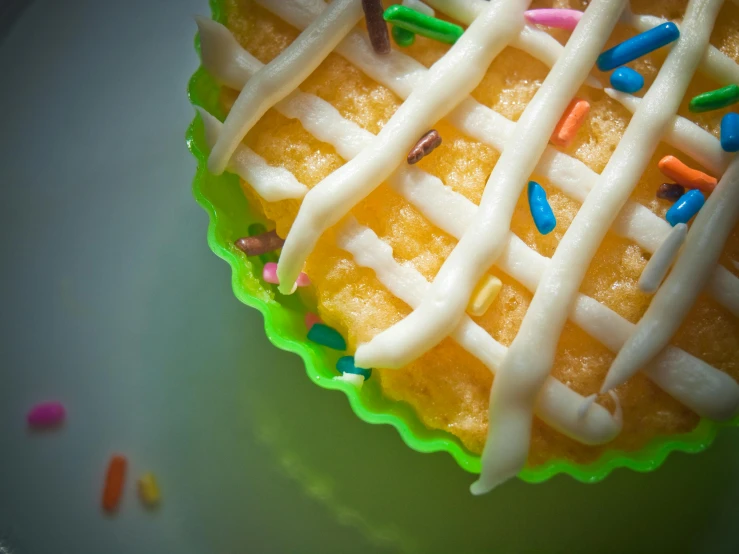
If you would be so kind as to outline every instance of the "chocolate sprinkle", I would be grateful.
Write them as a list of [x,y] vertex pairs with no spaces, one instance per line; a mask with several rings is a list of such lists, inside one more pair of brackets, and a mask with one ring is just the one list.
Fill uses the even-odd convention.
[[274,251],[282,247],[285,241],[278,236],[275,230],[258,235],[249,237],[240,238],[233,243],[248,256],[255,256]]
[[367,28],[371,44],[375,52],[383,55],[387,54],[391,51],[391,47],[387,24],[383,17],[383,8],[381,0],[362,0],[362,6],[364,11]]
[[678,184],[668,183],[664,183],[658,188],[656,195],[659,198],[667,200],[673,202],[677,201],[685,192],[684,187]]
[[430,130],[420,138],[416,145],[412,148],[408,154],[407,159],[408,164],[415,164],[431,152],[442,143],[442,139],[439,133],[435,130]]

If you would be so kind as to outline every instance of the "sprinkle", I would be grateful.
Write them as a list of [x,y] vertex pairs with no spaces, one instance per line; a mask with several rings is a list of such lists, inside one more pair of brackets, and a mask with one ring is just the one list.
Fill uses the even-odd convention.
[[739,101],[739,85],[732,84],[727,86],[711,91],[700,94],[692,98],[689,104],[689,110],[696,113],[710,111],[720,109],[731,105]]
[[574,139],[590,110],[590,104],[585,100],[576,98],[571,101],[559,122],[555,128],[550,140],[554,144],[563,148],[568,147]]
[[545,190],[539,184],[534,181],[530,181],[528,185],[528,198],[530,210],[535,224],[539,232],[544,235],[549,233],[556,227],[556,219],[548,202]]
[[[264,265],[263,272],[263,278],[265,282],[273,284],[279,284],[279,280],[277,276],[277,264],[273,262],[269,262]],[[296,286],[299,287],[309,286],[311,283],[309,277],[305,273],[301,272],[296,282]]]
[[658,189],[656,195],[659,198],[667,200],[673,202],[677,201],[685,192],[685,188],[679,184],[669,183],[663,183]]
[[138,481],[138,487],[139,497],[146,506],[151,507],[156,506],[160,501],[160,491],[154,475],[150,472],[143,475]]
[[436,130],[432,129],[422,136],[408,154],[407,159],[407,164],[415,164],[428,155],[437,147],[442,143],[442,138]]
[[739,114],[735,113],[726,113],[721,121],[720,139],[722,148],[727,152],[735,152],[739,151]]
[[689,191],[678,200],[667,212],[665,218],[673,227],[680,223],[688,223],[697,212],[701,209],[705,202],[705,197],[701,191],[693,189]]
[[117,455],[112,457],[109,463],[106,476],[103,494],[102,504],[104,509],[108,512],[113,512],[117,508],[121,498],[125,479],[125,475],[127,467],[127,459],[123,456]]
[[323,323],[319,316],[317,314],[310,312],[306,312],[304,320],[307,330],[310,330],[315,324],[319,323]]
[[336,368],[341,374],[354,374],[363,376],[365,380],[369,379],[372,373],[372,369],[367,369],[359,367],[355,365],[353,356],[343,356],[337,361]]
[[322,323],[315,323],[308,332],[307,337],[310,341],[323,345],[336,350],[346,350],[346,344],[344,338],[334,329]]
[[656,292],[674,261],[677,256],[679,251],[687,236],[688,226],[684,223],[677,223],[670,233],[653,254],[644,269],[638,282],[638,286],[641,291],[650,294]]
[[581,11],[570,9],[536,9],[526,11],[524,15],[527,21],[532,24],[572,31],[580,20],[583,14]]
[[376,53],[384,55],[389,53],[391,49],[387,26],[383,18],[383,9],[381,0],[362,0],[362,6],[364,11],[367,28],[371,44]]
[[632,61],[672,42],[678,39],[680,35],[677,25],[671,22],[666,22],[629,39],[600,54],[597,60],[597,66],[602,71],[608,71]]
[[690,168],[678,159],[673,156],[665,156],[659,162],[658,166],[661,172],[667,177],[686,188],[693,189],[697,189],[707,193],[711,193],[717,184],[717,179],[700,171]]
[[258,235],[240,238],[233,243],[248,256],[256,256],[279,249],[283,246],[285,241],[278,236],[275,230]]
[[360,389],[362,388],[365,380],[362,375],[348,373],[344,373],[340,375],[333,378],[333,380],[340,381],[348,382]]
[[415,41],[415,34],[400,27],[396,26],[392,26],[391,33],[394,40],[399,46],[404,47],[408,47],[412,45]]
[[434,17],[435,13],[434,9],[420,0],[403,0],[402,5],[412,9],[430,17]]
[[494,276],[489,275],[485,275],[478,284],[473,292],[472,296],[468,305],[467,310],[472,316],[480,316],[484,315],[498,295],[502,287],[502,283],[500,279]]
[[416,34],[437,40],[444,43],[452,44],[456,42],[464,32],[464,28],[443,20],[420,13],[408,7],[399,5],[392,5],[386,9],[383,16],[386,21]]
[[619,91],[632,94],[642,89],[644,85],[644,79],[640,73],[630,68],[624,66],[618,68],[611,74],[610,79],[611,86],[615,89]]
[[58,402],[45,402],[33,406],[27,415],[27,422],[32,427],[49,427],[58,425],[63,422],[66,415],[66,411],[63,405]]

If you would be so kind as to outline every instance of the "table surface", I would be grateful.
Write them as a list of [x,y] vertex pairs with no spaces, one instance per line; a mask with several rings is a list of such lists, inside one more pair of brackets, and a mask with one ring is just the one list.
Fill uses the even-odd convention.
[[[198,64],[192,45],[195,28],[191,15],[208,13],[205,0],[69,0],[62,2],[37,0],[23,13],[0,45],[1,164],[0,307],[0,552],[20,554],[212,553],[559,552],[738,552],[739,432],[730,429],[702,456],[672,455],[660,471],[644,475],[621,469],[599,485],[583,485],[561,475],[540,486],[511,481],[483,499],[469,496],[470,477],[445,454],[423,455],[409,450],[391,427],[366,425],[352,414],[344,395],[312,386],[298,357],[275,349],[265,338],[260,314],[240,304],[231,293],[228,267],[207,250],[206,216],[190,195],[194,163],[185,146],[184,133],[193,112],[185,96],[186,82]],[[112,518],[100,513],[99,498],[107,459],[117,451],[130,459],[129,483],[120,511]],[[23,422],[28,406],[43,399],[60,399],[68,408],[68,422],[56,432],[30,433]],[[158,475],[164,503],[155,511],[144,510],[135,495],[135,478],[146,470]]]

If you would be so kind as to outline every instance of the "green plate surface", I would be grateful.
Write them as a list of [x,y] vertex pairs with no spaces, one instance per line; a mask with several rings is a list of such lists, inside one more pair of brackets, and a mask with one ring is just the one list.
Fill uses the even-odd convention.
[[[334,368],[340,354],[307,341],[303,319],[307,309],[298,295],[282,296],[275,286],[264,283],[260,277],[265,259],[247,258],[232,244],[236,239],[253,233],[255,226],[266,224],[250,208],[240,188],[238,178],[230,174],[213,176],[206,169],[207,151],[202,122],[197,116],[188,129],[186,136],[188,147],[199,163],[193,184],[193,193],[197,201],[208,213],[210,220],[207,233],[208,243],[213,252],[228,263],[232,270],[232,287],[237,298],[246,305],[256,308],[263,314],[266,334],[274,346],[298,354],[304,361],[307,374],[313,382],[324,388],[340,390],[346,395],[354,412],[364,421],[376,424],[389,424],[396,428],[407,445],[419,452],[448,452],[462,468],[473,473],[479,473],[480,457],[466,449],[456,437],[446,432],[426,428],[407,404],[391,401],[383,396],[376,380],[370,379],[360,391],[349,383],[332,380],[338,374]],[[580,481],[590,483],[600,481],[616,468],[625,467],[642,472],[654,470],[661,465],[671,451],[701,452],[712,443],[721,424],[703,419],[694,430],[686,434],[657,438],[638,452],[610,451],[592,464],[580,465],[564,460],[553,460],[543,465],[524,469],[518,477],[530,483],[542,482],[559,473],[567,474]],[[200,67],[191,78],[188,89],[189,98],[194,105],[200,106],[220,119],[225,116],[219,102],[219,85]],[[211,0],[212,18],[225,24],[224,8],[221,0]],[[196,36],[195,47],[199,52],[199,41]],[[739,424],[738,417],[729,424]]]

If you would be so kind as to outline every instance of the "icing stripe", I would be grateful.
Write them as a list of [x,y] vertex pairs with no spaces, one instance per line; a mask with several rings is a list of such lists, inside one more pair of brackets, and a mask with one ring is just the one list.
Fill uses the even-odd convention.
[[[723,373],[682,351],[670,348],[675,352],[664,353],[645,372],[664,390],[702,416],[723,420],[734,410],[732,380]],[[413,205],[432,223],[459,240],[478,207],[462,195],[445,186],[440,179],[415,168],[393,174],[389,181],[391,187]],[[355,157],[373,136],[370,132],[343,118],[333,106],[318,97],[298,92],[276,105],[275,109],[287,117],[299,120],[307,131],[320,140],[329,144],[345,159]],[[615,353],[625,342],[636,326],[591,298],[579,294],[570,315],[575,323]],[[539,281],[550,260],[531,249],[510,232],[508,243],[496,265],[531,291],[535,291]],[[241,48],[225,27],[209,20],[201,27],[201,41],[204,55],[207,49],[225,51],[236,48],[229,53],[239,71],[213,76],[219,78],[231,74],[231,82],[245,82],[249,75],[257,71],[262,64]],[[621,217],[646,236],[653,236],[654,251],[666,235],[652,233],[648,224],[644,230],[637,223],[652,221],[654,214],[641,205],[631,204],[637,210],[634,215],[624,209]],[[217,69],[229,69],[224,59]],[[727,269],[718,267],[731,278],[735,278]],[[635,217],[645,211],[650,217]],[[669,224],[659,219],[661,223],[670,229]],[[255,188],[261,184],[250,181]],[[216,46],[216,41],[226,46]],[[486,112],[496,114],[485,107]],[[473,110],[471,120],[477,114]]]
[[475,492],[486,492],[517,473],[525,463],[529,445],[533,402],[537,391],[551,370],[558,341],[569,311],[585,273],[603,237],[644,171],[661,138],[671,122],[707,44],[722,0],[690,0],[684,22],[684,33],[673,47],[660,71],[636,112],[595,187],[588,196],[561,240],[540,283],[514,340],[494,382],[491,397],[488,437],[483,454],[483,469]]
[[[385,56],[376,56],[365,34],[354,30],[337,48],[337,52],[372,78],[405,99],[429,70],[412,58],[395,50]],[[515,123],[469,97],[447,116],[447,120],[464,133],[502,152],[514,129]],[[582,203],[599,176],[583,163],[551,147],[547,147],[534,172],[541,176],[572,198]],[[670,232],[672,226],[643,206],[629,201],[613,225],[614,232],[633,241],[652,254]],[[303,28],[319,13],[323,4],[322,0],[258,0],[266,7],[296,27]],[[731,294],[732,288],[726,286],[729,281],[719,267],[708,286],[711,294],[725,306],[739,303]],[[213,40],[223,42],[223,50],[232,49],[234,60],[242,60],[251,56],[238,45],[225,28],[212,22],[223,29],[231,41],[227,43],[221,32],[212,34]],[[226,64],[222,61],[212,62],[204,55],[205,68],[224,71],[223,82],[240,80],[234,74],[235,64]],[[454,16],[452,8],[459,9],[459,0],[449,4],[448,14]],[[474,16],[461,14],[460,21],[471,21]],[[240,62],[245,72],[250,62]],[[257,64],[255,71],[262,65],[254,59]],[[734,290],[739,291],[738,281]]]
[[[393,257],[391,247],[380,239],[372,230],[359,224],[353,218],[339,231],[338,246],[349,252],[360,266],[372,269],[381,283],[394,295],[412,307],[418,306],[432,285],[419,272],[411,267],[399,264]],[[551,427],[585,444],[598,444],[607,442],[616,436],[621,427],[620,413],[614,417],[602,406],[597,405],[584,418],[580,418],[578,408],[585,399],[551,376],[544,384],[536,406],[537,415]],[[494,374],[506,354],[507,348],[496,341],[468,316],[464,316],[455,329],[451,331],[451,337],[466,350],[475,356]]]
[[[278,263],[279,289],[283,294],[288,294],[304,263],[320,237],[328,228],[337,223],[357,204],[385,180],[404,160],[406,154],[424,132],[466,98],[481,81],[492,61],[523,26],[523,13],[531,0],[498,0],[479,16],[445,55],[430,68],[419,88],[413,91],[372,141],[357,157],[340,167],[313,187],[306,196],[289,232]],[[366,365],[365,360],[357,357],[357,364],[368,367],[384,367],[383,363]]]
[[252,77],[242,90],[227,116],[220,135],[210,154],[208,161],[209,170],[214,174],[221,174],[225,169],[231,156],[247,133],[266,112],[274,104],[288,95],[306,79],[334,49],[339,42],[350,32],[363,16],[362,4],[354,0],[334,0],[309,27],[275,58]]
[[[271,166],[261,157],[244,145],[239,145],[229,161],[227,169],[253,185],[255,191],[266,200],[272,202],[292,198],[301,198],[307,193],[308,189],[305,185],[299,183],[292,173],[281,167]],[[207,144],[210,148],[215,144],[223,124],[214,117],[200,108],[196,108],[203,119]]]
[[582,82],[588,74],[617,21],[623,7],[623,1],[595,0],[589,7],[566,45],[564,54],[557,62],[525,109],[489,178],[482,196],[480,207],[466,232],[437,273],[428,298],[407,317],[376,336],[369,342],[358,347],[355,356],[359,363],[375,367],[402,367],[438,343],[446,336],[449,325],[459,320],[468,304],[471,292],[486,270],[500,255],[520,193],[545,149],[554,128]]
[[613,362],[603,386],[604,390],[611,389],[624,382],[643,365],[653,358],[672,338],[682,323],[710,275],[708,268],[718,261],[728,236],[739,220],[739,157],[731,164],[718,185],[696,217],[687,238],[685,246],[672,271],[653,299],[647,311],[637,325],[636,329]]

